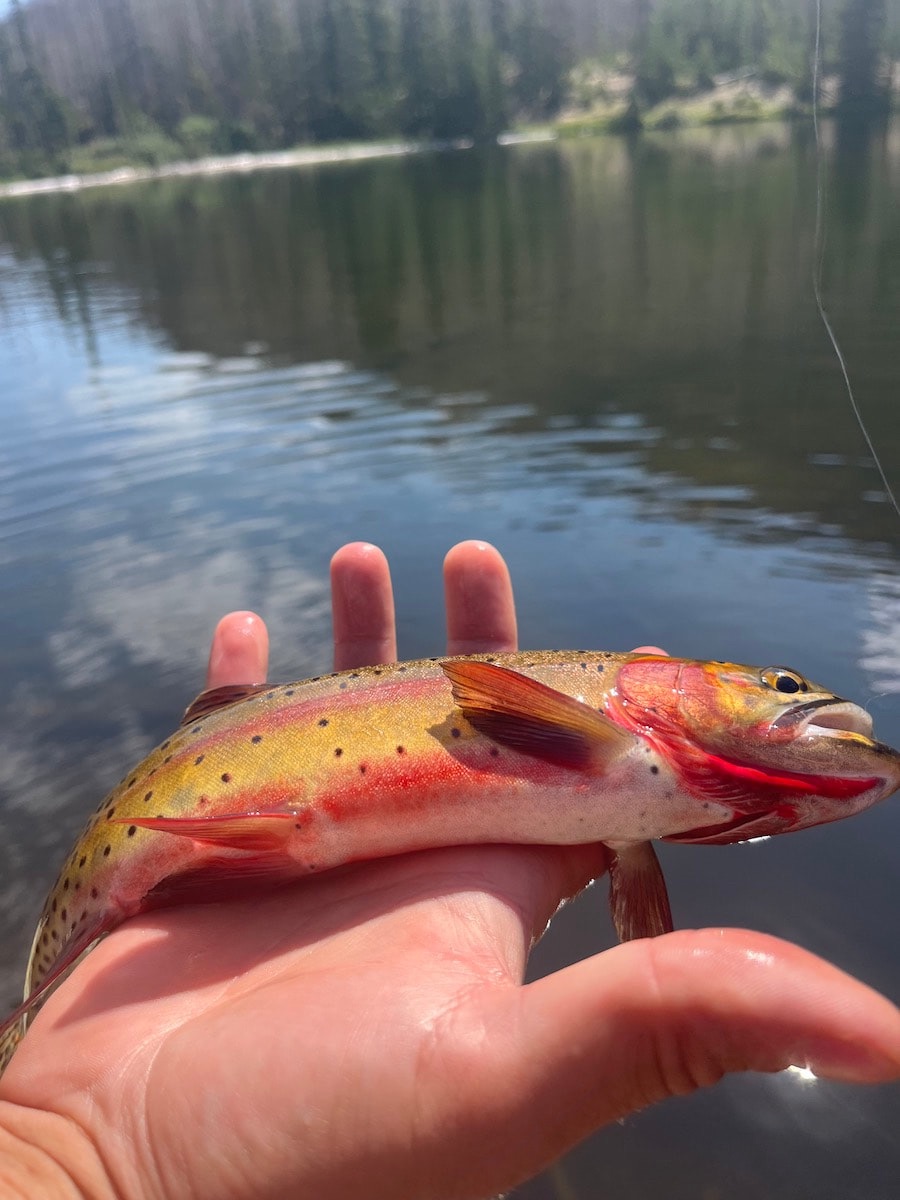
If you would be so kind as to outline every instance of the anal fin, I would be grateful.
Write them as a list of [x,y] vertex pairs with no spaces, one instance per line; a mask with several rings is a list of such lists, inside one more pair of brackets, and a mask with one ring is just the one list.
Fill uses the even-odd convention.
[[665,881],[655,851],[649,841],[616,845],[610,868],[610,909],[614,925],[620,941],[658,936],[674,929]]

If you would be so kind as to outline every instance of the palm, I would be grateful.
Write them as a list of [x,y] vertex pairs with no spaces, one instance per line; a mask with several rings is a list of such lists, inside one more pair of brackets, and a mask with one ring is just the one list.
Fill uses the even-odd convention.
[[[139,920],[96,950],[70,986],[51,1002],[29,1092],[31,1104],[60,1106],[59,1081],[45,1075],[47,1056],[65,1055],[72,1096],[91,1095],[91,1120],[107,1142],[126,1134],[130,1153],[163,1195],[223,1198],[246,1195],[248,1160],[269,1189],[252,1195],[285,1196],[297,1174],[296,1146],[302,1144],[309,1195],[358,1196],[360,1177],[372,1170],[385,1187],[367,1183],[367,1196],[428,1195],[435,1172],[461,1180],[457,1144],[446,1145],[446,1134],[460,1119],[460,1105],[476,1083],[481,1096],[493,1088],[498,1104],[516,1104],[492,1051],[502,1052],[531,938],[552,912],[559,893],[540,882],[568,869],[575,884],[597,859],[596,852],[572,851],[567,865],[558,850],[484,846],[433,852],[347,870],[258,898]],[[20,1084],[29,1078],[32,1046],[26,1041],[17,1060]],[[329,1152],[337,1129],[344,1131],[343,1153],[337,1161]],[[98,1081],[97,1060],[110,1065]]]

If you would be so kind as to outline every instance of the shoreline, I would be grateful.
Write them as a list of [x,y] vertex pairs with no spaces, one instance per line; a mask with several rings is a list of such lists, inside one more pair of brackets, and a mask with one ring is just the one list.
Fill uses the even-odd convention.
[[[47,193],[74,192],[97,187],[121,186],[164,179],[254,172],[259,170],[292,168],[407,156],[440,151],[473,149],[474,143],[470,138],[446,141],[396,141],[384,143],[366,143],[324,147],[305,147],[289,150],[206,157],[195,160],[179,160],[153,167],[121,167],[105,172],[80,175],[74,174],[4,182],[0,182],[0,199],[33,196]],[[555,140],[556,133],[549,131],[533,133],[504,133],[495,140],[501,146],[531,142]]]

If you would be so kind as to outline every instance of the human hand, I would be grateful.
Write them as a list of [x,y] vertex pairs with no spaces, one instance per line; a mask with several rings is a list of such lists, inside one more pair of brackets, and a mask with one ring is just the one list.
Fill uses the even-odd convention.
[[[777,1070],[796,1062],[842,1080],[875,1081],[900,1076],[900,1013],[887,1001],[817,958],[773,938],[737,930],[686,931],[615,947],[526,987],[521,984],[529,949],[560,902],[605,868],[603,848],[488,846],[431,851],[345,868],[258,897],[153,914],[129,922],[100,945],[48,1002],[0,1083],[0,1180],[41,1176],[41,1196],[72,1194],[231,1200],[299,1195],[393,1200],[489,1196],[533,1174],[589,1132],[656,1100],[714,1082],[727,1070]],[[499,554],[481,543],[463,543],[445,563],[449,654],[514,649],[515,619],[508,576]],[[354,544],[334,556],[335,666],[341,669],[395,657],[393,607],[387,564],[376,548]],[[208,686],[264,680],[267,666],[266,628],[253,614],[233,614],[218,625],[211,652]]]

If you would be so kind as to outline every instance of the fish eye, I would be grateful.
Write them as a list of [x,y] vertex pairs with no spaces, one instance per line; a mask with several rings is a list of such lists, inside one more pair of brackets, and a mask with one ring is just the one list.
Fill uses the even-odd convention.
[[809,691],[809,685],[805,679],[794,671],[780,667],[768,667],[761,672],[761,679],[767,685],[784,694],[793,694]]

